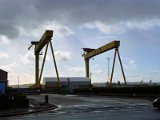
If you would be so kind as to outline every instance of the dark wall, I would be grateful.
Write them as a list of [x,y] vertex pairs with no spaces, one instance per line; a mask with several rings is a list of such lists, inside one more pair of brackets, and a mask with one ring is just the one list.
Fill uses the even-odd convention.
[[8,73],[5,71],[0,69],[0,81],[7,81],[8,77]]
[[8,73],[5,71],[0,69],[0,95],[5,94],[6,94],[6,92],[8,84],[8,79],[7,81],[8,77]]

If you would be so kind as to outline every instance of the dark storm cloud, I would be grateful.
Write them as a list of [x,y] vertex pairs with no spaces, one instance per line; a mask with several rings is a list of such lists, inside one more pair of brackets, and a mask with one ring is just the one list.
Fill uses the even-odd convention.
[[19,33],[18,26],[21,26],[27,29],[34,28],[39,25],[44,23],[45,21],[54,20],[67,25],[72,26],[81,25],[88,22],[97,21],[95,20],[101,21],[108,24],[111,24],[128,21],[140,21],[154,19],[159,19],[160,17],[160,9],[159,4],[160,6],[160,0],[125,0],[70,0],[11,0],[1,0],[0,3],[0,34],[5,35],[11,38],[17,37]]
[[100,20],[106,22],[117,22],[127,20],[139,20],[155,18],[160,17],[159,13],[160,11],[159,4],[160,6],[160,1],[158,0],[150,1],[152,0],[93,0],[68,0],[70,1],[64,0],[60,0],[62,1],[56,0],[51,0],[47,2],[43,2],[43,0],[40,1],[42,2],[38,1],[35,6],[37,10],[41,13],[49,15],[52,15],[49,18],[53,16],[55,17],[62,18],[61,21],[73,22],[78,23],[89,22],[95,20]]
[[17,28],[13,25],[9,23],[1,23],[0,21],[0,34],[3,35],[7,36],[9,38],[13,38],[17,37],[19,32],[18,32]]

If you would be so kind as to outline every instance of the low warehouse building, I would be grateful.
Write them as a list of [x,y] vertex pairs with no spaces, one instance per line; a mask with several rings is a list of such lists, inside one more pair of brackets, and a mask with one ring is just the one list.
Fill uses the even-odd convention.
[[7,86],[8,80],[7,82],[8,77],[8,73],[5,71],[1,69],[0,70],[0,95],[6,94]]
[[[75,88],[86,88],[90,87],[91,83],[90,79],[83,77],[60,77],[61,89],[61,90],[65,90],[64,91],[72,93]],[[57,78],[55,77],[44,77],[43,79],[43,83],[45,86],[45,88],[49,90],[49,89],[52,90],[56,89],[57,87]]]

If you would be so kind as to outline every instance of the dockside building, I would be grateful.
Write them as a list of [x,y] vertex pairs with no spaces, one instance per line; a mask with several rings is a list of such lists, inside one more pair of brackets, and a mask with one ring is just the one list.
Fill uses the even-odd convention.
[[[86,88],[90,87],[91,83],[90,79],[89,79],[85,77],[60,77],[61,89],[65,90],[64,91],[72,93],[74,89],[79,88]],[[57,88],[57,78],[55,77],[44,77],[43,79],[43,83],[46,89],[51,90],[53,90]]]

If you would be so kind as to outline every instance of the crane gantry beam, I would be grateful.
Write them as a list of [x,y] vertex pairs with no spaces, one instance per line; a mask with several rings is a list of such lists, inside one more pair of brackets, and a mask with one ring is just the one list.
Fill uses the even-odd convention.
[[120,46],[120,41],[113,41],[103,46],[96,49],[94,49],[91,51],[86,53],[84,56],[85,59],[88,59],[102,53],[108,51],[112,49],[117,48]]

